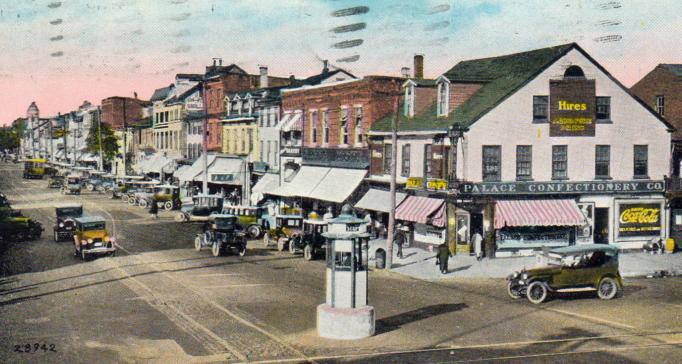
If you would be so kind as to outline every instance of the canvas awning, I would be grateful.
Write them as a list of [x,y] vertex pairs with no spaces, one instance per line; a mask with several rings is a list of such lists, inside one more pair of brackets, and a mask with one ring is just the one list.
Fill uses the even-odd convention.
[[307,197],[320,200],[341,203],[347,200],[349,196],[353,193],[360,184],[368,172],[363,169],[329,168],[329,170],[323,178],[311,192]]
[[320,184],[330,169],[325,167],[302,166],[298,173],[291,182],[286,185],[283,192],[288,196],[309,197],[314,189]]
[[[372,188],[366,192],[359,202],[353,207],[361,209],[389,213],[390,209],[390,191],[375,189]],[[396,207],[408,196],[405,193],[396,192]]]
[[[175,173],[175,176],[180,182],[191,181],[197,177],[201,180],[203,180],[203,156],[200,156],[190,167],[189,169],[184,169],[182,174]],[[216,160],[216,155],[209,154],[207,157],[207,166],[209,166]]]
[[[207,171],[208,173],[208,182],[218,184],[240,185],[242,180],[243,168],[244,161],[240,158],[233,158],[217,156],[209,166]],[[200,173],[194,177],[194,181],[203,181],[203,174]]]
[[287,117],[282,123],[282,132],[298,131],[302,131],[302,112],[295,112],[297,113],[289,114]]
[[261,177],[255,185],[251,189],[252,193],[266,193],[275,189],[279,187],[279,180],[280,176],[277,174],[266,173]]
[[163,170],[164,173],[173,173],[176,165],[174,160],[163,155],[156,153],[148,158],[141,160],[138,164],[139,169],[143,173],[156,173],[160,174]]
[[496,202],[495,217],[495,228],[527,226],[581,226],[585,224],[585,218],[573,199],[554,199],[552,200],[501,200]]
[[412,196],[408,196],[396,209],[395,215],[396,219],[424,224],[429,224],[440,227],[445,226],[445,200],[426,197]]

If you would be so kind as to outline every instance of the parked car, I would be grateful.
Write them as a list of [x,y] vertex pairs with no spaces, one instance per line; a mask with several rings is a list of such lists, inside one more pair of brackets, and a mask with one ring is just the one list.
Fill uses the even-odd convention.
[[68,195],[66,194],[71,194],[80,195],[81,191],[81,181],[80,177],[71,175],[70,175],[65,178],[65,182],[61,190],[63,194]]
[[55,175],[49,177],[47,188],[52,188],[61,189],[62,188],[64,184],[65,178],[64,176],[59,174],[55,174]]
[[217,195],[211,195],[199,194],[192,197],[192,203],[187,205],[183,205],[180,210],[176,215],[175,220],[181,222],[208,221],[211,214],[218,214],[222,212],[224,201],[224,196],[216,194]]
[[297,236],[301,233],[303,222],[303,216],[299,215],[279,215],[275,217],[276,225],[265,233],[263,239],[264,246],[267,247],[274,241],[277,245],[277,251],[283,251],[289,247],[290,238],[291,239]]
[[22,241],[39,239],[43,231],[42,225],[37,221],[33,220],[28,217],[23,216],[19,210],[14,210],[9,207],[2,207],[0,210],[0,241]]
[[232,205],[230,206],[224,206],[223,213],[238,216],[240,226],[246,230],[250,238],[257,239],[261,237],[264,231],[267,231],[270,227],[275,225],[275,220],[268,212],[267,207],[251,206]]
[[116,250],[114,237],[110,235],[106,228],[106,223],[105,219],[99,216],[89,216],[75,219],[76,225],[75,232],[73,236],[75,247],[75,255],[80,257],[84,260],[93,255],[115,255]]
[[37,158],[32,158],[34,159],[29,159],[24,162],[24,167],[23,178],[26,179],[34,179],[32,178],[42,179],[46,172],[46,163],[49,162],[45,159]]
[[75,231],[76,225],[75,219],[83,216],[83,208],[81,204],[63,204],[57,206],[55,209],[56,217],[56,221],[53,227],[54,242],[58,242],[62,240],[68,240],[72,239]]
[[326,239],[322,234],[328,231],[328,222],[321,219],[315,212],[309,214],[308,219],[303,220],[303,228],[301,233],[292,239],[289,245],[290,252],[294,253],[300,250],[303,250],[304,260],[312,260],[324,253],[326,248]]
[[94,191],[98,190],[98,187],[103,183],[103,179],[102,176],[106,173],[104,172],[98,171],[94,170],[96,171],[90,171],[89,173],[89,177],[84,179],[83,178],[83,183],[85,186],[86,190],[90,191]]
[[217,257],[225,254],[228,250],[233,249],[241,256],[245,256],[247,242],[245,233],[239,224],[238,217],[233,215],[225,214],[216,214],[210,216],[210,226],[205,232],[198,234],[195,238],[195,250],[199,251],[206,247],[211,247],[212,255]]
[[177,186],[169,185],[157,185],[152,188],[152,193],[144,192],[136,195],[138,205],[146,209],[154,200],[157,203],[158,207],[169,211],[180,206],[179,189]]
[[531,303],[538,304],[544,302],[551,293],[592,290],[596,290],[598,297],[602,299],[613,299],[622,289],[623,283],[618,268],[618,248],[603,244],[586,244],[553,249],[539,253],[538,258],[541,264],[537,267],[512,273],[508,278],[507,290],[510,297],[517,299],[525,296]]
[[133,205],[140,205],[140,201],[144,199],[147,203],[150,200],[154,193],[154,187],[160,183],[157,181],[137,181],[129,183],[129,188],[127,192],[127,200],[128,204]]

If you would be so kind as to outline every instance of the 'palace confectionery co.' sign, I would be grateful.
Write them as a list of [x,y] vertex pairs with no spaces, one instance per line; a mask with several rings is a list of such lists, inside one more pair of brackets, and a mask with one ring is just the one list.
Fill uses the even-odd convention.
[[630,193],[635,192],[644,193],[648,192],[652,193],[665,191],[665,185],[664,181],[650,181],[610,181],[578,182],[499,182],[465,183],[460,186],[460,193],[472,195],[491,195],[514,194],[550,194],[563,193],[574,194],[597,193],[601,194],[606,193]]

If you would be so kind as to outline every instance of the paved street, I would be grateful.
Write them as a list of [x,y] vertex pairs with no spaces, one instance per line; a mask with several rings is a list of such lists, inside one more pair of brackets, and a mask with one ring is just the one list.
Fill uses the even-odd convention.
[[[432,283],[385,271],[370,272],[369,300],[377,312],[377,334],[371,338],[347,342],[322,339],[316,335],[315,307],[324,301],[324,267],[321,261],[305,262],[301,257],[264,248],[257,242],[250,242],[247,256],[212,257],[209,251],[195,252],[191,241],[199,226],[173,222],[171,214],[162,212],[158,221],[149,219],[144,210],[101,195],[64,196],[46,188],[46,180],[22,181],[19,166],[0,164],[0,189],[23,214],[39,220],[46,229],[39,241],[5,244],[0,249],[0,362],[68,362],[73,363],[152,362],[156,363],[274,361],[307,362],[586,362],[678,362],[682,354],[682,279],[628,279],[623,297],[612,301],[600,301],[590,294],[560,296],[539,306],[507,298],[504,280],[451,278]],[[102,215],[118,239],[119,256],[83,262],[74,257],[70,242],[54,243],[51,239],[55,203],[62,201],[82,201],[88,214]]]

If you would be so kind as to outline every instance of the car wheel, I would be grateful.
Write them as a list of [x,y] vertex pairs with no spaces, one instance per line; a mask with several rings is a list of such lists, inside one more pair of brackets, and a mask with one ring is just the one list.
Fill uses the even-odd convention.
[[222,244],[218,242],[214,242],[212,246],[212,254],[214,257],[218,257],[222,255],[223,251]]
[[175,221],[178,222],[184,222],[186,221],[184,213],[177,213],[175,216]]
[[250,225],[247,230],[252,239],[257,239],[261,234],[261,230],[260,226],[256,225]]
[[90,184],[89,183],[86,187],[87,190],[90,191],[94,191],[94,185]]
[[141,199],[138,204],[139,206],[143,208],[143,209],[148,207],[148,203],[147,200],[143,199]]
[[168,211],[172,210],[173,208],[173,202],[171,201],[167,201],[163,204],[163,208]]
[[548,293],[547,287],[544,282],[539,281],[535,281],[530,284],[527,289],[527,298],[531,303],[535,304],[539,304],[545,301],[547,297]]
[[266,232],[263,236],[263,244],[266,249],[269,246],[270,242],[270,237],[269,233]]
[[286,244],[286,242],[284,238],[279,238],[277,242],[277,250],[281,252],[285,250]]
[[81,259],[84,261],[86,261],[88,257],[86,252],[84,251],[86,250],[81,249]]
[[292,254],[296,254],[297,250],[296,248],[295,239],[290,239],[289,244],[289,252]]
[[513,299],[518,299],[522,297],[522,295],[518,288],[520,288],[516,285],[514,285],[512,281],[509,281],[507,287],[507,292],[509,296]]
[[241,244],[239,247],[239,256],[241,257],[245,256],[246,252],[246,244]]
[[314,251],[313,247],[309,244],[307,244],[304,248],[304,252],[303,250],[304,255],[304,259],[308,261],[313,260],[314,256]]
[[200,236],[196,236],[194,242],[194,246],[196,251],[201,251],[202,249],[202,239]]
[[59,236],[57,232],[55,230],[54,235],[54,240],[55,242],[59,242]]
[[134,198],[133,197],[129,197],[131,198],[128,198],[127,203],[130,205],[135,205],[136,202]]
[[605,277],[601,279],[597,288],[598,297],[601,299],[608,300],[613,298],[617,295],[618,291],[618,287],[617,283],[613,278],[609,277]]

